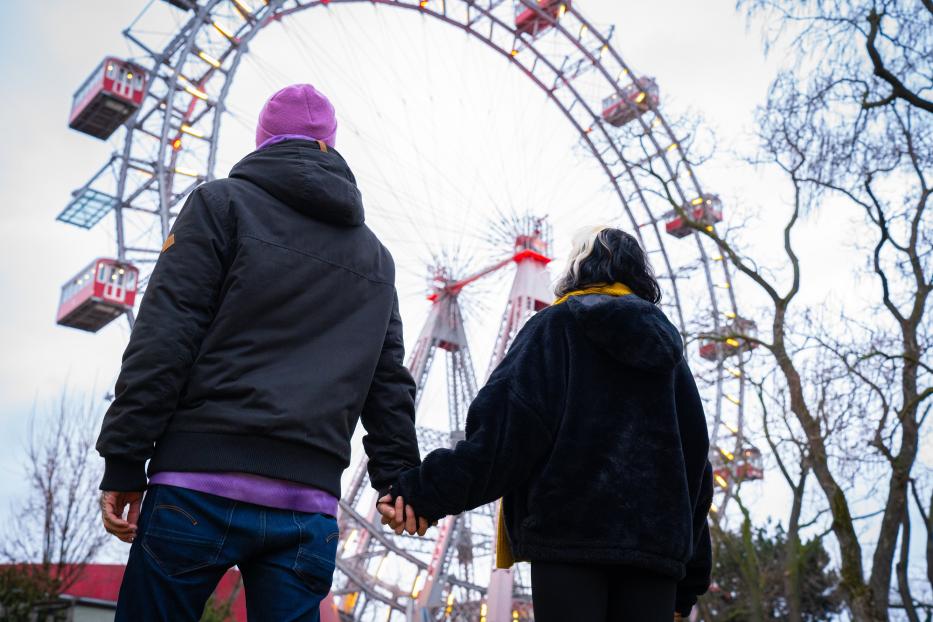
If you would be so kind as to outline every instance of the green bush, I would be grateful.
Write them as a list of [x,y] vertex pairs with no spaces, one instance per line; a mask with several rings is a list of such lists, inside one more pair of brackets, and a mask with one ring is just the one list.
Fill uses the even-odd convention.
[[7,622],[64,622],[67,618],[67,604],[59,600],[60,583],[52,577],[47,568],[40,565],[8,565],[0,567],[0,620]]

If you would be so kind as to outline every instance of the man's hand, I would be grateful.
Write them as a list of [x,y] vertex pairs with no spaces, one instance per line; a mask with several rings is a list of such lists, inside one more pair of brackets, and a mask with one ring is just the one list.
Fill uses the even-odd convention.
[[[105,491],[101,493],[100,504],[104,529],[124,542],[132,543],[135,538],[143,494],[142,492],[127,492]],[[125,520],[123,517],[126,506],[129,506]]]
[[377,501],[377,509],[382,516],[382,524],[388,525],[395,531],[396,535],[400,535],[405,531],[411,535],[424,536],[427,530],[431,525],[425,518],[416,516],[413,508],[409,505],[405,505],[402,497],[397,497],[394,506],[391,500],[391,495],[386,495]]

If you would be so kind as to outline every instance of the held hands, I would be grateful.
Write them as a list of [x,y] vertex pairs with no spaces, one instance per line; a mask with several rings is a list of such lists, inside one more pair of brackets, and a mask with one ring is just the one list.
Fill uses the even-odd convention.
[[[100,504],[104,529],[124,542],[130,543],[134,540],[137,530],[137,526],[143,494],[142,492],[127,492],[105,491],[101,493]],[[125,520],[123,517],[124,511],[129,506]]]
[[422,517],[417,517],[412,507],[405,504],[402,497],[397,497],[393,505],[391,495],[387,494],[378,500],[377,509],[382,516],[381,522],[395,531],[396,536],[406,532],[410,535],[424,536],[427,530],[432,524]]

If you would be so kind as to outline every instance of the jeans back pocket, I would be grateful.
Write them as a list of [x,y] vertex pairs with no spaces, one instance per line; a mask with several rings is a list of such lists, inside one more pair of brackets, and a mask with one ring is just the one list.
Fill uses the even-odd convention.
[[322,596],[328,593],[332,585],[339,537],[337,522],[333,517],[321,514],[309,514],[293,512],[293,517],[299,532],[299,544],[293,569],[298,576],[307,584],[311,591]]
[[[193,571],[212,565],[217,561],[224,543],[226,528],[229,521],[229,512],[225,512],[225,508],[201,507],[210,505],[213,498],[207,498],[197,492],[159,486],[155,494],[142,538],[142,547],[168,576],[175,576]],[[226,521],[222,520],[226,513]]]

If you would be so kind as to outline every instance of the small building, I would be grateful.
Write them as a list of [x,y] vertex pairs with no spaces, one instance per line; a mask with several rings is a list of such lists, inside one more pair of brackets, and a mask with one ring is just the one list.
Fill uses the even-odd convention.
[[[64,590],[57,602],[44,603],[40,605],[41,613],[47,616],[39,619],[65,620],[69,622],[113,622],[119,591],[125,568],[124,564],[87,564],[73,583]],[[215,593],[217,599],[224,601],[237,591],[233,605],[233,619],[237,622],[247,622],[244,591],[240,587],[240,572],[233,569],[227,572],[221,581]]]

